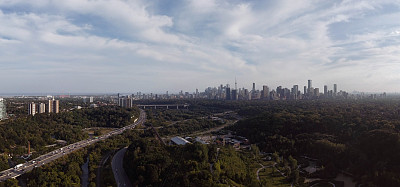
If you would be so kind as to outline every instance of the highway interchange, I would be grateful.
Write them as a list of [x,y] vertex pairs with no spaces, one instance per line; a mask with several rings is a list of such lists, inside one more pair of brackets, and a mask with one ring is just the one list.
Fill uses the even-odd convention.
[[47,164],[63,156],[80,149],[93,144],[99,141],[102,141],[112,136],[116,135],[121,134],[128,129],[132,129],[136,127],[136,125],[144,123],[146,119],[146,113],[141,109],[139,118],[132,124],[116,130],[110,132],[104,135],[93,138],[91,138],[84,140],[62,147],[40,156],[25,163],[17,165],[16,167],[5,170],[0,172],[0,182],[4,181],[11,178],[15,178],[27,172],[32,170],[37,167]]

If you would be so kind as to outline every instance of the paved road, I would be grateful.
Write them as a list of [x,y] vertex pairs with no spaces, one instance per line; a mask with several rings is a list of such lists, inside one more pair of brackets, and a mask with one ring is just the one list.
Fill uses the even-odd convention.
[[99,137],[91,138],[74,143],[55,150],[40,156],[30,161],[23,164],[17,165],[18,167],[11,168],[0,172],[0,182],[4,181],[11,178],[15,178],[35,168],[51,162],[59,158],[72,152],[93,144],[99,141],[102,141],[110,137],[115,135],[122,134],[125,130],[134,128],[138,125],[144,123],[146,119],[145,111],[141,110],[139,118],[132,124],[119,129],[117,129]]
[[123,161],[125,153],[127,149],[126,147],[118,151],[114,156],[112,160],[112,167],[114,175],[115,180],[118,187],[131,187],[132,185],[129,179],[124,170],[123,165]]

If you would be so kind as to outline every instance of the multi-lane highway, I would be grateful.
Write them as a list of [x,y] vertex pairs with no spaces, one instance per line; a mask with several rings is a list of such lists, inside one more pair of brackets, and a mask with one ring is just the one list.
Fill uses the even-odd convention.
[[80,141],[63,147],[52,151],[52,152],[47,153],[36,158],[28,162],[18,165],[13,168],[6,170],[0,172],[0,182],[4,181],[11,178],[15,178],[35,168],[51,162],[59,158],[72,152],[87,146],[106,139],[114,135],[122,134],[126,129],[132,129],[136,127],[136,125],[144,123],[146,119],[146,113],[141,109],[139,118],[132,124],[116,130],[110,132],[106,134],[101,136]]

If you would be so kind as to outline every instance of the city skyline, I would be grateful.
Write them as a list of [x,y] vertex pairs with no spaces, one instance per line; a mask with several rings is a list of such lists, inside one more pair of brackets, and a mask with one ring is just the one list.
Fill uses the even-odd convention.
[[400,59],[400,24],[397,20],[400,15],[400,1],[355,1],[349,0],[330,2],[306,0],[297,2],[289,1],[231,1],[223,0],[185,1],[157,0],[149,2],[141,0],[127,1],[91,1],[87,0],[71,1],[8,1],[0,0],[0,78],[2,82],[0,94],[19,93],[133,93],[139,90],[148,93],[174,92],[184,89],[191,92],[197,88],[205,88],[211,85],[226,84],[234,85],[236,76],[238,87],[247,87],[254,82],[258,85],[268,85],[273,88],[282,85],[289,87],[295,84],[301,86],[308,78],[323,91],[323,86],[337,84],[344,90],[366,92],[400,92]]
[[[190,90],[183,88],[175,90],[170,89],[164,90],[157,92],[148,92],[137,89],[133,91],[127,92],[115,92],[93,93],[75,93],[71,92],[55,93],[46,92],[30,93],[0,93],[0,97],[21,96],[31,96],[54,97],[54,96],[65,97],[71,95],[78,96],[82,96],[89,97],[89,99],[93,99],[92,95],[116,95],[123,94],[127,95],[140,93],[143,94],[150,94],[167,95],[171,94],[175,95],[187,92],[191,94],[202,93],[208,89],[220,88],[220,86],[229,87],[230,91],[235,90],[247,89],[249,91],[257,91],[264,90],[266,86],[270,91],[275,90],[279,87],[288,88],[293,88],[303,94],[308,93],[310,88],[312,89],[318,89],[319,93],[325,94],[326,92],[331,91],[335,93],[342,91],[352,94],[361,94],[359,93],[368,94],[380,94],[384,93],[389,94],[394,94],[396,95],[400,93],[396,92],[376,91],[378,92],[366,92],[354,90],[351,91],[346,89],[338,88],[336,83],[331,84],[317,85],[310,79],[305,82],[298,84],[281,85],[273,84],[259,84],[254,82],[249,85],[243,85],[237,86],[237,81],[235,77],[234,84],[226,84],[222,83],[215,85],[209,85],[203,88],[196,87],[194,90]],[[304,92],[300,89],[304,87]],[[275,85],[277,86],[270,86]],[[315,82],[319,81],[314,81]]]

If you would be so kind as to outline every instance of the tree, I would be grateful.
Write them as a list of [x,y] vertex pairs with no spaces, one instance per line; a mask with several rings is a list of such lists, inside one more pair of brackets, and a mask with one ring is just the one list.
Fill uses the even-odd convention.
[[259,156],[260,151],[257,145],[255,144],[251,144],[251,150],[252,152],[256,157]]
[[[10,179],[9,179],[4,182],[4,187],[18,187],[19,185],[18,184],[18,180],[12,178]],[[0,184],[1,186],[1,182]]]
[[279,154],[276,152],[275,151],[272,155],[272,157],[273,161],[274,161],[279,164],[280,162]]
[[297,160],[295,159],[290,155],[288,158],[289,164],[291,169],[293,170],[297,170],[297,166],[298,168],[297,164]]

